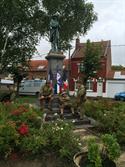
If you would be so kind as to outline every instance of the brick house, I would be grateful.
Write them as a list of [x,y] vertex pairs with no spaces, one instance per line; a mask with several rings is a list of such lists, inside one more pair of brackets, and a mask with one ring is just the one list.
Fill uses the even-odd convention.
[[31,60],[28,62],[29,66],[28,74],[27,78],[29,79],[33,79],[37,78],[42,79],[46,79],[47,73],[47,68],[48,64],[47,60]]
[[[99,86],[100,85],[99,80],[101,81],[102,80],[102,93],[105,93],[106,91],[106,81],[108,77],[109,71],[111,71],[111,41],[109,40],[105,41],[103,41],[95,42],[93,43],[100,44],[101,46],[102,52],[102,55],[100,55],[101,69],[97,72],[97,76],[98,80],[94,78],[88,81],[87,88],[90,95],[92,92],[94,97],[96,93],[97,94],[98,89],[101,89]],[[74,79],[77,80],[79,78],[80,74],[79,66],[81,61],[83,60],[85,47],[85,43],[80,43],[80,41],[77,37],[76,42],[75,49],[71,56],[71,67],[70,84],[70,89],[73,90],[75,85]]]
[[[47,77],[47,73],[48,61],[46,60],[31,60],[28,62],[29,66],[27,79],[33,79],[37,78],[42,79],[46,79]],[[63,69],[67,74],[68,68],[68,59],[64,59],[64,65]]]

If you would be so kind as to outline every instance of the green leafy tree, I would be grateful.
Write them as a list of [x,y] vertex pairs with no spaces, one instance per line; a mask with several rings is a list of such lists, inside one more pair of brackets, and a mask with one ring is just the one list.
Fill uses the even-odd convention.
[[91,43],[90,40],[87,40],[87,42],[85,46],[85,51],[84,55],[83,60],[80,65],[80,70],[82,74],[82,76],[83,84],[86,85],[88,79],[91,78],[95,77],[97,76],[97,72],[101,67],[100,58],[101,60],[101,45],[95,43]]
[[[0,2],[0,40],[0,54],[1,72],[5,71],[6,70],[8,65],[17,64],[26,61],[26,60],[31,58],[35,50],[35,45],[37,44],[39,35],[35,28],[34,27],[34,21],[36,17],[36,14],[39,10],[39,1],[37,0],[3,0],[1,1]],[[8,36],[11,31],[12,35],[12,37]]]
[[17,89],[16,90],[17,97],[19,94],[19,90],[20,84],[23,79],[24,78],[29,74],[26,72],[26,68],[27,66],[26,65],[22,66],[16,65],[14,67],[14,65],[10,67],[6,70],[11,71],[9,72],[13,75],[14,83],[15,84]]
[[[68,44],[72,39],[73,41],[73,37],[79,34],[82,35],[84,35],[90,28],[97,19],[97,15],[94,11],[94,7],[92,3],[87,2],[84,0],[66,0],[68,1],[62,0],[43,0],[44,15],[46,19],[45,26],[44,26],[45,28],[47,24],[48,25],[47,28],[49,28],[49,24],[50,18],[53,14],[57,13],[59,14],[60,32],[60,42],[62,46],[61,48],[64,49],[68,48]],[[47,29],[47,37],[49,34],[49,29],[44,28],[45,32],[44,35],[46,32]],[[44,32],[43,30],[42,32]]]
[[[26,61],[31,58],[36,48],[36,46],[41,36],[49,38],[49,26],[50,20],[52,15],[58,12],[59,13],[60,33],[60,42],[62,46],[62,49],[66,49],[68,46],[67,44],[78,34],[85,34],[89,30],[93,23],[97,20],[97,16],[94,11],[94,7],[92,3],[87,2],[83,0],[66,0],[68,1],[62,0],[22,0],[0,0],[0,40],[1,40],[0,45],[0,61],[1,65],[0,68],[2,73],[8,65],[17,64]],[[8,37],[9,32],[13,33],[12,38]],[[5,53],[2,52],[3,48],[5,48]],[[5,43],[7,39],[6,48],[5,47]]]

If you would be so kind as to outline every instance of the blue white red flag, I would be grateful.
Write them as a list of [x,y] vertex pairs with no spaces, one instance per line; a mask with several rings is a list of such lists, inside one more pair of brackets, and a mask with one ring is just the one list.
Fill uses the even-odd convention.
[[62,85],[62,81],[60,73],[57,72],[57,84],[61,86]]
[[61,76],[59,72],[57,72],[57,93],[60,93],[61,92],[62,84],[62,80]]

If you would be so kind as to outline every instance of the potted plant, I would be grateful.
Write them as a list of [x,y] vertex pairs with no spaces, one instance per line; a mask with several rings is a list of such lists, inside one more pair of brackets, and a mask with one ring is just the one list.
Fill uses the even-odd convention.
[[97,143],[95,139],[96,138],[92,138],[88,139],[87,144],[88,151],[86,152],[81,152],[77,153],[74,157],[74,161],[77,167],[116,167],[115,161],[120,155],[120,147],[116,139],[113,135],[109,134],[106,134],[101,136],[101,143]]

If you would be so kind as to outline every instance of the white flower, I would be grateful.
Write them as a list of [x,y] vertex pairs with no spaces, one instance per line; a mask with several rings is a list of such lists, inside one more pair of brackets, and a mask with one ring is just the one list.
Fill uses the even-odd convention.
[[80,146],[83,144],[79,143],[77,144]]
[[29,104],[29,107],[32,108],[34,106],[31,104]]

